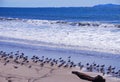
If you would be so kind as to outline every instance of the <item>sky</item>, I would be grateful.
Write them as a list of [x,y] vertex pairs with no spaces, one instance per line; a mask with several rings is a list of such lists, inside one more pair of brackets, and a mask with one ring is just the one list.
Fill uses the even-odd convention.
[[100,4],[110,4],[108,3],[116,4],[120,4],[120,0],[0,0],[0,7],[85,7],[92,6]]

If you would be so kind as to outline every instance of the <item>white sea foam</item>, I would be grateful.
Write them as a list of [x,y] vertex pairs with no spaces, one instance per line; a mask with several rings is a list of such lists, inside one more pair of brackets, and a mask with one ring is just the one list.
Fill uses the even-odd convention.
[[1,20],[0,23],[0,40],[3,41],[9,41],[22,43],[36,45],[40,45],[52,47],[67,48],[81,50],[86,50],[95,51],[112,53],[116,54],[120,54],[120,28],[114,27],[117,25],[111,24],[107,24],[95,22],[81,22],[77,23],[69,22],[56,21],[40,20],[21,20],[17,19],[13,21],[12,20]]

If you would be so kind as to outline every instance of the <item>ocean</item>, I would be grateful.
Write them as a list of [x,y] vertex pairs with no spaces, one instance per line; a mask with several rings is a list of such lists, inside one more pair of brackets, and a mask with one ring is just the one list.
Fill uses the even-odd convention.
[[72,21],[95,21],[110,22],[120,23],[120,8],[106,8],[102,7],[104,8],[88,7],[65,7],[67,8],[63,7],[64,8],[60,7],[62,8],[0,8],[0,16],[5,17],[19,18],[30,19],[34,19],[49,20],[57,20]]
[[72,57],[75,62],[79,62],[81,61],[85,63],[89,62],[91,63],[95,62],[101,64],[106,64],[107,66],[112,65],[116,67],[118,70],[120,67],[120,63],[118,63],[120,60],[120,8],[109,8],[87,7],[74,7],[76,8],[70,7],[62,7],[60,8],[0,8],[0,50],[9,51],[15,51],[19,50],[25,52],[25,53],[30,55],[30,56],[35,54],[38,55],[44,55],[50,57],[57,58],[61,57],[66,58],[69,56],[73,56]]

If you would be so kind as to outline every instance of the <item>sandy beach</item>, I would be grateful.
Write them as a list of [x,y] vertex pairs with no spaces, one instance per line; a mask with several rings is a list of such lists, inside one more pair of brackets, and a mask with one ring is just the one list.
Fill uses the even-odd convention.
[[[101,75],[101,76],[103,75],[101,73],[85,72],[84,70],[80,70],[80,68],[76,67],[69,67],[61,66],[60,68],[58,64],[54,64],[50,62],[47,62],[48,59],[47,58],[45,63],[44,61],[44,64],[42,60],[36,61],[37,57],[34,57],[28,61],[28,60],[27,56],[24,57],[23,55],[19,56],[16,53],[16,57],[12,56],[11,55],[7,56],[0,55],[1,56],[0,59],[0,82],[88,82],[90,81],[83,80],[79,78],[75,75],[70,72],[74,71],[78,71],[89,75],[93,77],[98,76],[96,75]],[[120,82],[120,79],[116,77],[112,77],[108,76],[104,75],[106,76],[103,76],[106,80],[106,82]]]
[[120,82],[120,23],[120,5],[118,0],[107,0],[102,2],[102,0],[95,1],[75,0],[59,0],[61,1],[55,0],[52,1],[48,0],[39,0],[35,1],[31,0],[1,0],[0,3],[0,82]]
[[59,0],[61,1],[55,0],[52,1],[48,0],[39,0],[35,1],[31,0],[1,0],[0,3],[0,82],[120,82],[120,23],[120,1],[116,0],[107,0],[102,2],[102,0],[94,1],[87,0],[89,1],[81,0]]

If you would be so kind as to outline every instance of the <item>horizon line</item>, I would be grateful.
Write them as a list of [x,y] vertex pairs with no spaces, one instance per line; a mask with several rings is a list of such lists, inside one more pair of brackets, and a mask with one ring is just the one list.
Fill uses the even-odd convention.
[[28,6],[19,6],[21,7],[15,6],[0,6],[0,8],[76,8],[80,7],[84,8],[93,7],[99,5],[106,5],[110,4],[115,5],[119,5],[120,7],[120,4],[115,4],[109,3],[107,4],[100,4],[89,6],[48,6],[38,7],[32,6],[34,7]]

